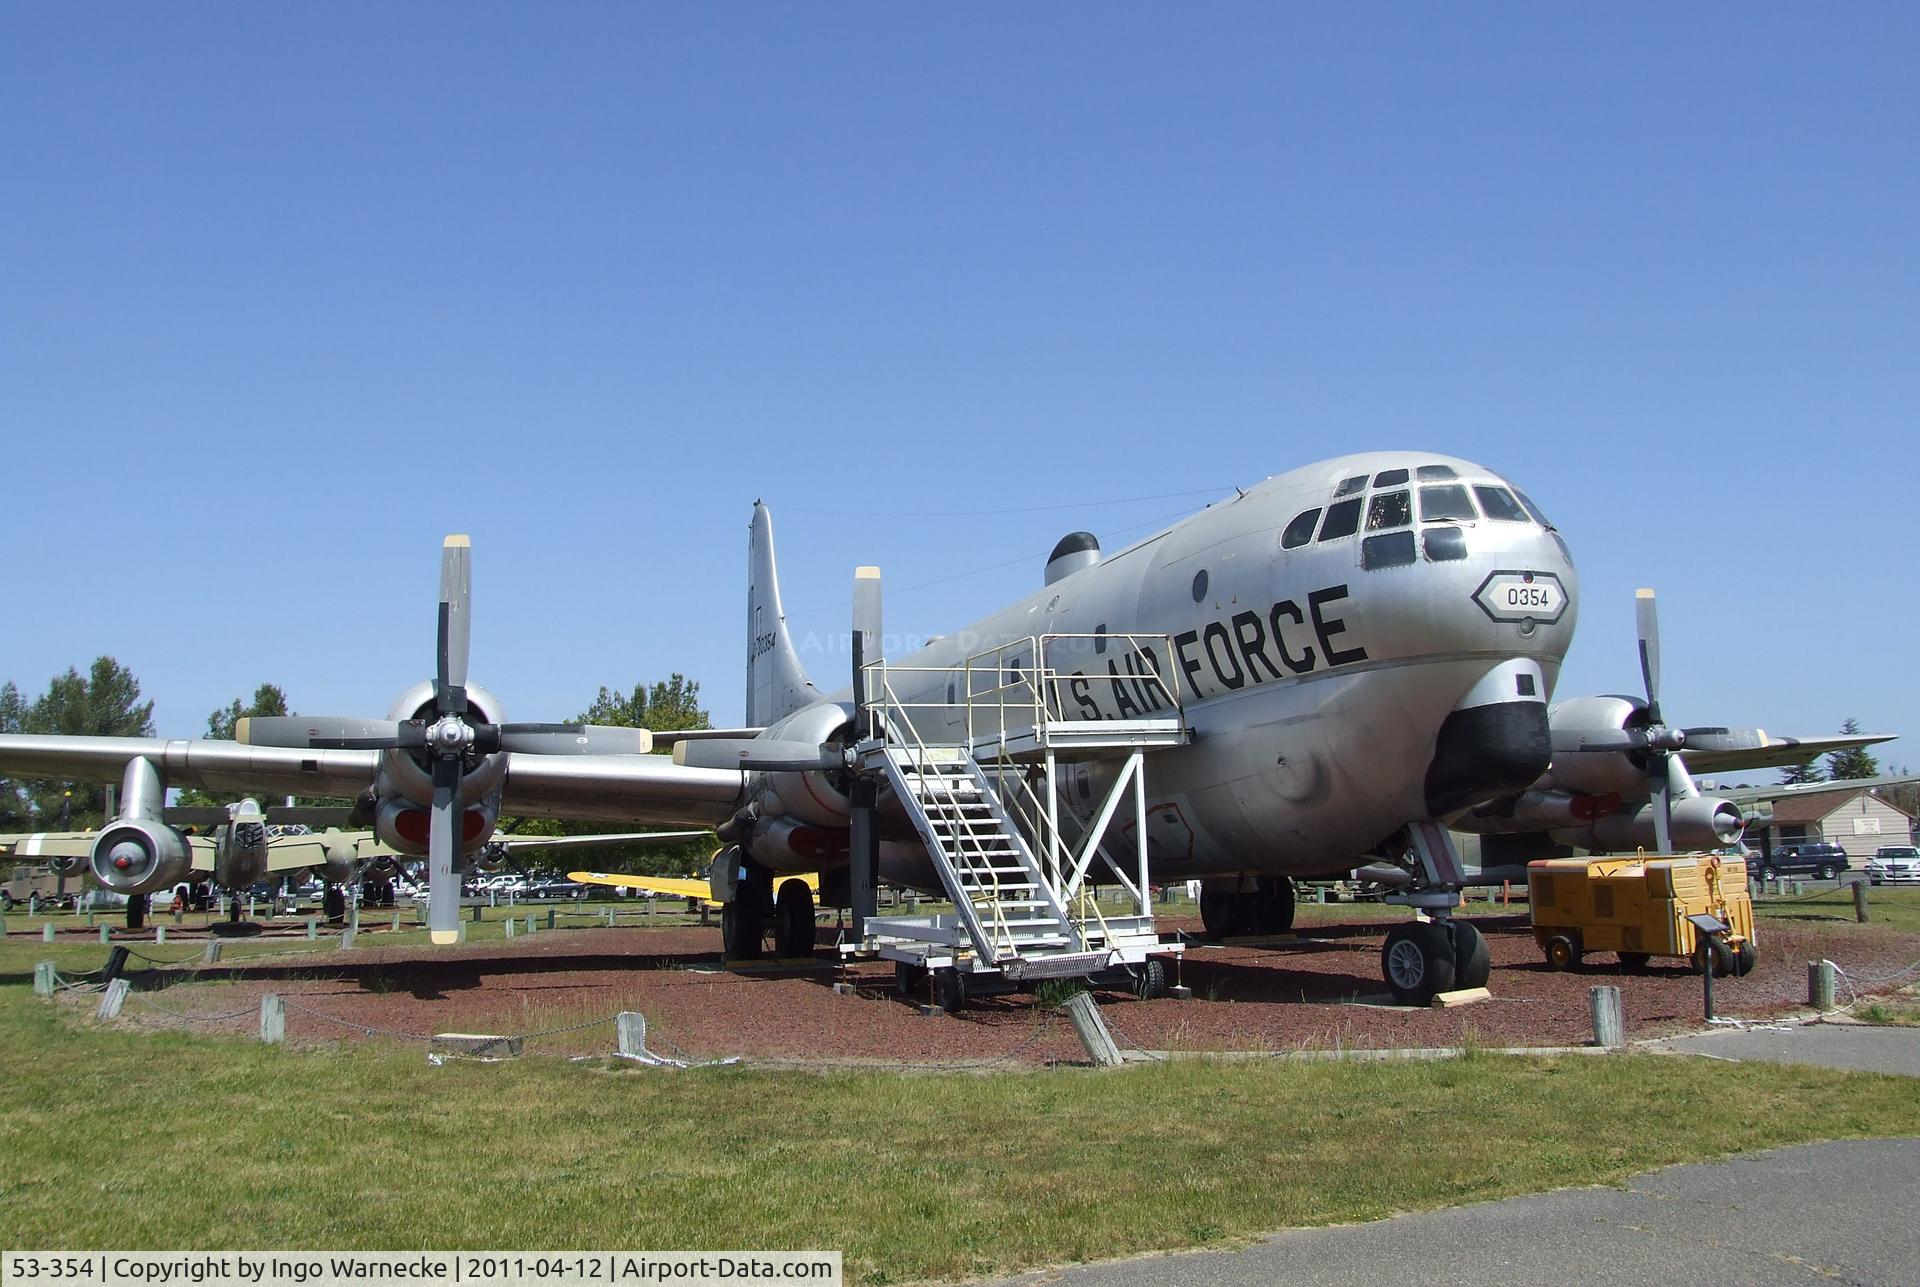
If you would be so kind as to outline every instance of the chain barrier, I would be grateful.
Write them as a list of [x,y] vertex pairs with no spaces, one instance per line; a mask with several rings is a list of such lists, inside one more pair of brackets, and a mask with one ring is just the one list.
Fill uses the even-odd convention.
[[[888,1071],[952,1072],[981,1070],[1012,1062],[1025,1054],[1050,1032],[1057,1017],[1057,1011],[1048,1007],[1039,1011],[1029,1032],[1015,1047],[998,1055],[975,1061],[887,1061],[883,1068]],[[821,1071],[831,1066],[828,1062],[819,1060],[765,1059],[755,1057],[750,1060],[754,1068],[805,1071]],[[661,1037],[662,1043],[684,1055],[669,1039]]]
[[126,999],[139,1002],[143,1006],[182,1021],[208,1023],[229,1021],[236,1018],[258,1014],[259,1008],[256,1003],[236,1010],[212,1014],[193,1013],[167,1006],[154,999],[151,993],[128,992]]
[[1138,1043],[1103,1009],[1102,1017],[1120,1049],[1137,1054],[1152,1062],[1166,1062],[1169,1056],[1149,1050]]

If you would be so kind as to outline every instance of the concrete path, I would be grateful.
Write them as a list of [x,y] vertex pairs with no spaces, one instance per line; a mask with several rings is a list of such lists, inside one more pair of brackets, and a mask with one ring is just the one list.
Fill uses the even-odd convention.
[[1030,1273],[1001,1284],[1064,1284],[1068,1287],[1233,1287],[1275,1284],[1531,1287],[1545,1283],[1616,1285],[1702,1283],[1797,1287],[1816,1282],[1920,1284],[1920,1138],[1821,1143],[1738,1157],[1727,1162],[1684,1165],[1638,1177],[1623,1188],[1573,1189],[1351,1226],[1280,1233],[1241,1251],[1172,1254]]
[[1658,1053],[1691,1054],[1733,1060],[1751,1060],[1793,1064],[1808,1064],[1847,1070],[1887,1073],[1920,1077],[1920,1027],[1884,1027],[1845,1023],[1823,1022],[1771,1027],[1720,1030],[1647,1043],[1638,1048]]

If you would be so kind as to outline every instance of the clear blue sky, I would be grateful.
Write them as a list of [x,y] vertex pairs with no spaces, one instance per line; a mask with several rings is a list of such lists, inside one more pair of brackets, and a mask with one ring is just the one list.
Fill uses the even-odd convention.
[[[1661,590],[1669,712],[1682,721],[1827,732],[1849,715],[1883,731],[1920,735],[1913,669],[1920,282],[1920,8],[1889,3],[1836,6],[323,5],[10,5],[0,12],[0,425],[4,425],[7,628],[0,671],[36,693],[57,670],[112,652],[143,679],[163,734],[194,735],[210,709],[271,679],[304,711],[377,712],[430,665],[439,536],[469,530],[476,546],[475,673],[522,719],[571,715],[602,685],[690,673],[721,723],[742,712],[744,526],[756,495],[774,504],[789,605],[803,627],[840,628],[851,567],[877,561],[895,589],[1004,564],[888,600],[890,629],[945,630],[1027,589],[1062,531],[1143,528],[1224,489],[1349,449],[1418,446],[1477,459],[1519,478],[1565,529],[1583,574],[1582,628],[1561,693],[1634,689],[1631,592]],[[1039,507],[1157,498],[917,526],[819,512]]]

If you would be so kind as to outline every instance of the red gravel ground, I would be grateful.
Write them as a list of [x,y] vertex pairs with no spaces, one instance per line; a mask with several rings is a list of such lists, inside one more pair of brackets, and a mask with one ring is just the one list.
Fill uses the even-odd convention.
[[[974,999],[960,1016],[928,1015],[893,994],[890,963],[859,963],[838,975],[823,945],[820,968],[729,971],[721,966],[717,928],[624,928],[564,930],[450,951],[370,945],[345,953],[324,949],[279,961],[154,969],[137,974],[124,1017],[140,1024],[251,1033],[261,993],[278,992],[288,1001],[287,1040],[300,1046],[369,1039],[420,1039],[437,1032],[522,1034],[608,1021],[528,1041],[528,1054],[571,1055],[611,1051],[615,1011],[644,1012],[657,1050],[710,1058],[739,1055],[754,1063],[979,1065],[1084,1060],[1067,1024],[1048,1020],[1032,996],[1014,992]],[[1104,1012],[1125,1046],[1176,1051],[1270,1051],[1335,1047],[1546,1046],[1583,1044],[1591,1035],[1588,990],[1596,983],[1618,983],[1630,1040],[1698,1028],[1702,1019],[1700,979],[1674,962],[1629,975],[1598,954],[1579,972],[1547,971],[1523,914],[1473,917],[1488,939],[1494,966],[1491,1000],[1452,1009],[1408,1009],[1386,1003],[1378,956],[1389,921],[1311,925],[1292,943],[1191,945],[1181,971],[1194,997],[1138,1002],[1121,990],[1103,991]],[[1747,978],[1716,981],[1719,1014],[1752,1019],[1776,1016],[1804,1006],[1807,961],[1827,957],[1861,979],[1890,974],[1920,959],[1920,936],[1822,914],[1762,922],[1760,964]],[[1171,917],[1161,928],[1195,932],[1199,927]],[[91,1006],[95,998],[75,992],[71,1004]],[[835,992],[836,977],[855,984],[852,992]]]

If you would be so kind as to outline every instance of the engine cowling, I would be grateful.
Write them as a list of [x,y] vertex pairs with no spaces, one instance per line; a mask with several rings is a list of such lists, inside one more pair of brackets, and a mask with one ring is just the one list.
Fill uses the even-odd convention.
[[92,876],[104,888],[129,897],[168,888],[187,879],[191,872],[191,848],[183,834],[157,821],[138,819],[116,821],[107,826],[95,841],[88,863]]
[[[764,812],[819,826],[844,828],[849,825],[852,808],[844,775],[827,769],[805,772],[778,771],[759,774],[763,790],[776,798]],[[818,744],[842,743],[851,730],[850,710],[836,703],[820,703],[803,709],[768,730],[768,738]]]
[[[399,795],[424,809],[431,805],[433,794],[430,762],[413,751],[389,750],[382,755],[378,793],[383,799]],[[463,776],[459,798],[469,807],[486,797],[496,795],[504,781],[509,759],[503,752],[481,757]],[[393,705],[388,717],[397,720],[434,719],[434,684],[424,680],[406,689]],[[471,685],[467,689],[470,720],[475,723],[499,723],[504,716],[497,700],[485,689]]]
[[[1549,773],[1554,782],[1574,792],[1587,795],[1622,794],[1633,795],[1644,791],[1647,772],[1645,757],[1637,752],[1555,750]],[[1644,701],[1622,696],[1591,696],[1572,699],[1554,706],[1548,715],[1555,745],[1563,745],[1579,735],[1610,736],[1628,729],[1644,728],[1648,721]]]
[[[1727,800],[1710,797],[1698,797],[1674,802],[1672,809],[1671,840],[1675,850],[1694,850],[1728,847],[1738,842],[1745,828],[1738,808]],[[1625,851],[1654,848],[1657,844],[1654,807],[1650,802],[1634,810],[1603,816],[1587,826],[1552,831],[1554,840],[1596,851]]]
[[[431,816],[428,809],[403,796],[388,796],[381,801],[376,814],[374,828],[378,839],[388,846],[407,854],[425,855],[428,851]],[[476,803],[469,801],[460,814],[458,841],[462,855],[470,854],[490,838],[497,822],[499,802],[497,796],[489,796]]]

